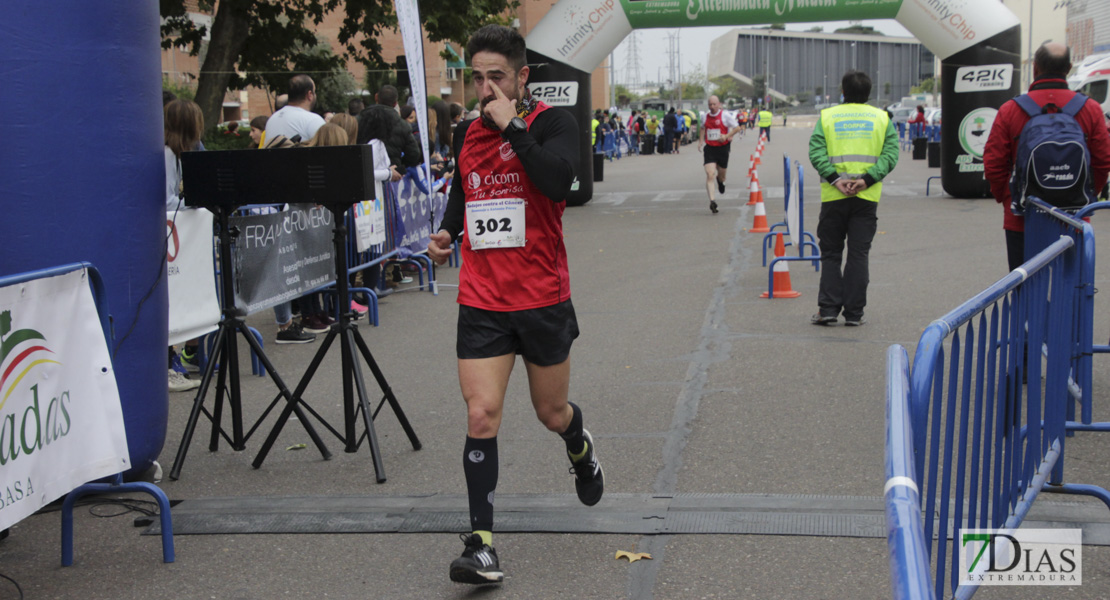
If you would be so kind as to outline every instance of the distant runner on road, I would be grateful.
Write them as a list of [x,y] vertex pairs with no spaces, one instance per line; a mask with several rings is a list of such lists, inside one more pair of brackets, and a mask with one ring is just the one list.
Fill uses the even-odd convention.
[[709,199],[709,208],[714,215],[718,212],[718,206],[715,200],[715,190],[723,195],[725,191],[725,184],[729,159],[731,140],[742,128],[732,113],[722,110],[720,100],[715,94],[708,98],[709,111],[701,124],[701,134],[699,138],[698,151],[704,153],[704,168],[706,176],[706,188]]

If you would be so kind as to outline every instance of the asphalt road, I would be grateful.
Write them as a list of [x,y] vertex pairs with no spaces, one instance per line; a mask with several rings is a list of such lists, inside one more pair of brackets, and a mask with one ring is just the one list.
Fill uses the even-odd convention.
[[[804,505],[812,516],[852,510],[883,494],[885,351],[893,343],[912,348],[926,325],[1006,273],[1001,209],[991,200],[962,200],[925,192],[926,177],[939,174],[905,154],[887,181],[873,251],[866,327],[813,327],[819,274],[801,261],[789,266],[796,299],[762,300],[768,272],[761,264],[763,235],[752,233],[745,172],[754,137],[734,142],[728,187],[717,216],[708,211],[700,153],[687,145],[679,155],[632,157],[609,164],[590,204],[567,210],[564,219],[574,301],[582,332],[573,350],[571,393],[598,445],[609,494],[595,511],[646,520],[645,505],[673,498],[761,498]],[[498,493],[507,503],[537,503],[531,531],[494,533],[507,581],[501,586],[475,589],[449,582],[446,566],[463,548],[454,533],[224,533],[176,536],[177,562],[162,565],[159,538],[132,526],[136,513],[101,519],[86,508],[77,513],[76,565],[59,567],[58,515],[39,513],[18,524],[0,545],[0,573],[20,582],[26,598],[77,599],[436,598],[875,599],[891,597],[885,538],[803,533],[815,519],[763,524],[762,533],[714,533],[722,528],[710,522],[702,533],[611,533],[584,507],[576,506],[561,442],[533,417],[522,367],[512,379],[499,444],[501,463]],[[272,415],[243,451],[207,451],[209,426],[202,420],[179,480],[160,483],[185,515],[189,502],[225,497],[248,504],[295,496],[319,507],[324,529],[338,530],[323,499],[388,500],[400,506],[435,499],[457,512],[465,509],[465,486],[459,462],[466,426],[453,357],[457,269],[442,268],[439,295],[407,290],[383,299],[381,327],[359,327],[424,446],[415,452],[387,407],[375,422],[388,481],[377,485],[368,449],[348,454],[331,434],[323,433],[334,458],[323,462],[299,422],[289,422],[260,470],[250,466],[273,419]],[[808,129],[776,127],[759,172],[770,222],[782,219],[782,153],[805,164],[806,229],[814,232],[819,204],[816,176],[805,157]],[[1070,480],[1109,485],[1108,437],[1082,433],[1068,442],[1067,472]],[[333,348],[305,394],[310,405],[336,426],[342,422],[338,354]],[[266,336],[266,350],[284,379],[292,386],[320,345],[274,346],[272,316],[266,311],[249,319]],[[1066,589],[1069,598],[1110,598],[1110,550],[1089,545],[1084,548],[1084,586]],[[169,434],[160,461],[168,474],[194,396],[171,393]],[[245,412],[252,423],[276,394],[268,379],[244,378]],[[983,588],[977,598],[1044,598],[1049,588]],[[613,557],[620,550],[651,553],[652,559],[630,563]],[[1105,390],[1106,375],[1096,358],[1096,385]],[[16,598],[10,584],[0,580],[0,598]],[[1105,339],[1108,324],[1100,317],[1095,339]]]

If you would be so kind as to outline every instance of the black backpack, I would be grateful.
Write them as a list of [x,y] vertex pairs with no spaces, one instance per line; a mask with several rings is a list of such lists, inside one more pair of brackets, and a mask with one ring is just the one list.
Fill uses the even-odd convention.
[[1076,93],[1072,99],[1056,112],[1049,112],[1049,107],[1057,108],[1051,104],[1041,107],[1026,94],[1019,95],[1014,101],[1030,116],[1018,139],[1017,152],[1010,184],[1012,213],[1019,215],[1024,213],[1025,197],[1035,196],[1054,206],[1066,209],[1078,209],[1096,200],[1090,169],[1090,154],[1086,141],[1086,135],[1075,118],[1087,101],[1086,95]]

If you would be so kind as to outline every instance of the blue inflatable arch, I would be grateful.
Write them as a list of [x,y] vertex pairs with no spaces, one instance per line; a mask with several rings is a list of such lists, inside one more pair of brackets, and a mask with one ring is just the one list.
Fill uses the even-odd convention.
[[[560,0],[528,35],[529,63],[537,66],[531,70],[530,84],[563,84],[556,89],[573,91],[562,105],[573,112],[583,130],[579,189],[571,194],[570,204],[582,204],[592,197],[592,161],[587,128],[591,118],[589,75],[633,29],[736,25],[895,18],[942,60],[941,87],[945,126],[941,133],[942,183],[946,193],[963,198],[990,196],[982,171],[982,148],[996,108],[1019,92],[1019,78],[1013,76],[1019,64],[1020,24],[1016,16],[998,0],[751,0]],[[843,73],[829,73],[837,82]]]
[[165,199],[158,6],[156,2],[109,3],[68,1],[62,7],[50,2],[22,2],[5,16],[0,37],[0,70],[5,74],[6,90],[0,97],[0,129],[5,135],[4,159],[0,161],[0,194],[5,212],[0,220],[0,273],[12,274],[84,260],[96,265],[104,278],[116,339],[114,358],[133,472],[145,471],[159,455],[166,437],[168,409],[167,372],[167,302],[165,265]]

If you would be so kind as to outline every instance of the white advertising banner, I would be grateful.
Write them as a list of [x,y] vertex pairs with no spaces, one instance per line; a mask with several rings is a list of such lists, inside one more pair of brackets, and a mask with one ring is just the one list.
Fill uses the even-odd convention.
[[5,529],[82,484],[127,470],[130,466],[123,417],[113,368],[85,270],[78,270],[67,274],[0,288],[0,529]]
[[527,48],[586,72],[592,72],[633,29],[619,0],[560,0],[527,36]]
[[998,0],[903,0],[897,15],[897,20],[931,51],[943,60],[978,43],[1018,25],[1019,19]]
[[216,329],[221,316],[216,290],[213,251],[213,214],[206,209],[182,209],[175,214],[167,211],[167,266],[169,305],[169,344],[173,345],[193,339]]
[[804,248],[802,244],[802,238],[799,220],[799,190],[801,181],[796,177],[791,180],[791,185],[788,191],[786,210],[786,219],[789,241],[798,251],[800,256],[804,256]]
[[956,72],[956,79],[954,87],[954,93],[969,93],[989,91],[1009,90],[1012,82],[1013,64],[993,64],[958,68]]
[[398,19],[398,24],[403,40],[414,108],[417,115],[419,131],[424,135],[419,136],[424,159],[424,179],[428,181],[430,170],[430,158],[427,131],[429,133],[422,30],[417,0],[395,0],[394,4]]
[[578,94],[578,82],[574,81],[560,81],[558,82],[546,82],[528,83],[527,87],[535,99],[542,101],[550,106],[556,106],[567,107],[576,105]]
[[356,248],[358,252],[365,252],[371,248],[385,243],[386,239],[386,229],[385,212],[382,198],[377,198],[373,200],[360,202],[354,206],[355,212],[356,238]]

